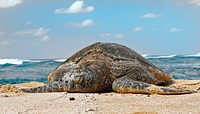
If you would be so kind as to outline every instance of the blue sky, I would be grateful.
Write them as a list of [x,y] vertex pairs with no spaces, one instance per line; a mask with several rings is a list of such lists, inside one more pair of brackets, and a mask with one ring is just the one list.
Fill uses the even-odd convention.
[[141,54],[156,54],[160,55],[181,54],[193,54],[200,53],[200,0],[108,0],[84,0],[84,1],[68,0],[0,0],[0,59],[7,58],[18,58],[22,59],[39,58],[64,58],[68,57],[84,47],[95,42],[113,42],[125,45],[135,50]]

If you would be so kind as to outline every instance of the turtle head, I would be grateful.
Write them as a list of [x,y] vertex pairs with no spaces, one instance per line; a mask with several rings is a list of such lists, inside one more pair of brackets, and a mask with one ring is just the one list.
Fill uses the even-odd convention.
[[64,91],[71,92],[90,92],[94,91],[96,81],[96,77],[95,73],[91,70],[86,68],[81,68],[83,69],[74,69],[69,71],[65,73],[64,74],[62,78],[62,80],[64,84]]

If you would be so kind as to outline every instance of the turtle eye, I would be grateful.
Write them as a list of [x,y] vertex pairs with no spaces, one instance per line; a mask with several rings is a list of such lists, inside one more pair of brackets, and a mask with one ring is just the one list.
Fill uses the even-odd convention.
[[76,75],[75,77],[74,75],[73,81],[74,83],[79,84],[83,82],[84,80],[83,76],[81,75]]

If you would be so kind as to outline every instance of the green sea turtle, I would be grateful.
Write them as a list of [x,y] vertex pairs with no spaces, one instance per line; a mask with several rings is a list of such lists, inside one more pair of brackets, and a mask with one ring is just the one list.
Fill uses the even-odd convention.
[[181,90],[173,89],[162,86],[168,84],[172,82],[171,74],[165,72],[161,70],[146,60],[141,55],[129,48],[125,46],[119,44],[113,43],[102,43],[98,42],[87,47],[81,50],[69,58],[49,74],[48,79],[49,83],[43,86],[32,88],[20,89],[26,92],[99,92],[97,93],[103,92],[107,92],[114,91],[120,93],[139,93],[150,94],[154,93],[161,94],[181,94],[192,93],[195,91],[187,90]]

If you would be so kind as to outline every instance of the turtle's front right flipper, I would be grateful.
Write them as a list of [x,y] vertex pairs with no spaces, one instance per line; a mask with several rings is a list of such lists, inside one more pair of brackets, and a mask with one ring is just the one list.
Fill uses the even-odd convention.
[[126,76],[120,78],[115,80],[112,85],[113,90],[119,93],[131,93],[148,94],[159,94],[166,95],[170,95],[187,94],[194,93],[197,91],[189,90],[181,90],[175,89],[159,86],[154,85],[139,81],[136,81]]
[[41,86],[33,88],[22,88],[14,87],[24,92],[33,93],[38,93],[53,92],[59,92],[63,91],[64,84],[63,83],[59,81],[54,81],[56,82],[51,82],[43,86]]

